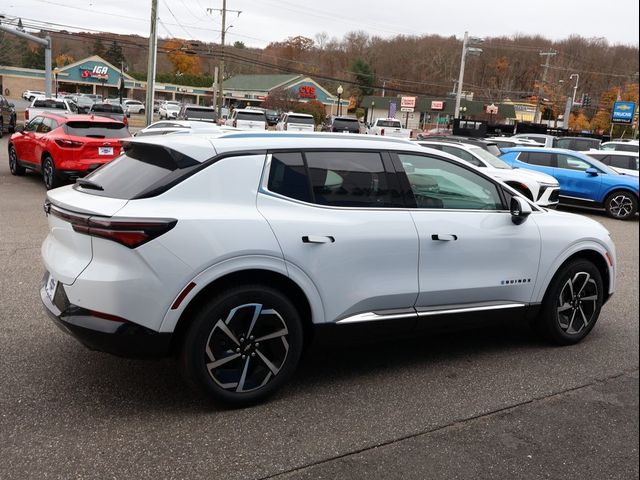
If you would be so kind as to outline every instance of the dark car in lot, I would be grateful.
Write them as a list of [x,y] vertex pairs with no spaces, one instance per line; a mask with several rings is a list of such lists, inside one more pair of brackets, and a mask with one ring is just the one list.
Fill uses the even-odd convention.
[[42,173],[46,189],[56,188],[66,182],[82,177],[119,156],[122,150],[120,139],[130,136],[127,126],[122,122],[95,115],[63,115],[52,112],[43,112],[33,117],[24,127],[19,126],[10,139],[8,144],[10,170],[13,175],[22,176],[27,169]]
[[321,128],[321,131],[328,132],[351,133],[360,133],[360,123],[356,117],[344,116],[331,116],[326,119]]
[[278,122],[280,117],[279,113],[275,110],[270,109],[266,109],[265,111],[265,115],[267,120],[267,124],[270,126],[275,126]]
[[16,115],[15,108],[14,104],[9,102],[4,96],[0,95],[0,139],[5,131],[11,133],[15,131],[16,123]]

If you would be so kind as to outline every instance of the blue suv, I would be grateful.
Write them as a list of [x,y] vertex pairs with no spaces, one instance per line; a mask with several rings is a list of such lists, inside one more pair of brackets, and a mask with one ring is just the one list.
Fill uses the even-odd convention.
[[560,185],[560,203],[570,205],[588,208],[604,209],[608,215],[614,218],[626,220],[634,217],[638,209],[639,182],[637,177],[621,175],[606,165],[582,153],[570,150],[553,148],[523,147],[505,148],[500,158],[512,166],[530,169],[548,174],[556,178]]

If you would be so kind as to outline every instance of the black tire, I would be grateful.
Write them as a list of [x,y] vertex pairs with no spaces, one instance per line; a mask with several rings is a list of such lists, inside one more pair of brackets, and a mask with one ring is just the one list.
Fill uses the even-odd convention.
[[15,116],[11,121],[9,125],[9,133],[15,133],[16,125],[16,121]]
[[621,190],[612,192],[605,200],[605,208],[607,215],[613,218],[623,220],[628,220],[634,217],[638,209],[638,200],[633,193]]
[[59,187],[62,184],[59,178],[56,170],[55,165],[51,156],[46,156],[43,160],[42,165],[42,169],[43,179],[46,189],[49,190]]
[[17,176],[21,176],[25,174],[26,169],[19,165],[16,151],[14,145],[9,145],[8,153],[9,159],[9,166],[11,174]]
[[576,344],[586,337],[596,324],[602,305],[604,292],[602,278],[600,272],[594,264],[588,260],[582,259],[577,259],[562,266],[551,282],[545,294],[540,314],[536,321],[536,326],[539,332],[549,341],[558,345],[567,345]]
[[272,394],[288,380],[294,372],[302,352],[303,332],[299,313],[290,300],[279,291],[262,285],[246,285],[228,289],[208,301],[196,314],[185,335],[179,359],[183,375],[190,384],[203,391],[215,402],[228,406],[239,407],[250,405],[263,400]]
[[140,114],[144,114],[145,113],[145,109],[144,108],[140,110],[139,111],[138,113]]
[[2,138],[4,133],[4,127],[1,117],[0,118],[0,138]]

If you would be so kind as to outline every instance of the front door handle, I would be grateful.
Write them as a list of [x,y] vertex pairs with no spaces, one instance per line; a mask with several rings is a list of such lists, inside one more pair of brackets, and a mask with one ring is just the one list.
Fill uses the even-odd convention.
[[305,243],[334,243],[336,239],[332,236],[322,236],[312,235],[302,236],[302,242]]
[[435,241],[454,241],[458,239],[457,235],[451,234],[432,234],[431,238]]

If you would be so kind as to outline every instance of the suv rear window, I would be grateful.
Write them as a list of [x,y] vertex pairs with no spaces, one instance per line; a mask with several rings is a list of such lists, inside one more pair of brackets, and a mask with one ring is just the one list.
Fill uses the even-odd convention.
[[37,100],[37,98],[34,102],[33,107],[44,108],[56,109],[67,110],[66,104],[62,101],[48,100]]
[[587,151],[590,149],[599,149],[600,145],[600,141],[596,139],[582,138],[584,139],[568,138],[560,138],[556,140],[556,146],[559,148],[563,148],[572,150],[577,151]]
[[266,118],[264,112],[256,111],[254,112],[238,112],[237,115],[237,120],[248,120],[259,121],[264,122]]
[[185,109],[184,116],[187,118],[193,118],[204,119],[217,120],[217,114],[215,110],[211,108],[186,107]]
[[332,126],[334,130],[338,130],[338,131],[342,130],[359,131],[359,123],[357,119],[335,118],[333,122]]
[[126,147],[126,153],[111,162],[106,164],[89,175],[85,179],[96,185],[96,188],[80,187],[76,184],[73,188],[80,189],[85,193],[114,198],[124,199],[145,198],[154,196],[162,192],[182,179],[185,174],[199,167],[201,163],[177,152],[157,145],[147,145],[133,144]]
[[102,122],[80,121],[70,121],[65,124],[65,132],[69,135],[94,138],[125,138],[131,136],[125,124],[120,122]]
[[302,116],[298,115],[288,115],[287,120],[288,123],[305,124],[310,125],[314,125],[315,123],[313,117]]
[[111,104],[94,104],[91,108],[92,112],[115,113],[124,114],[123,108],[119,105]]

